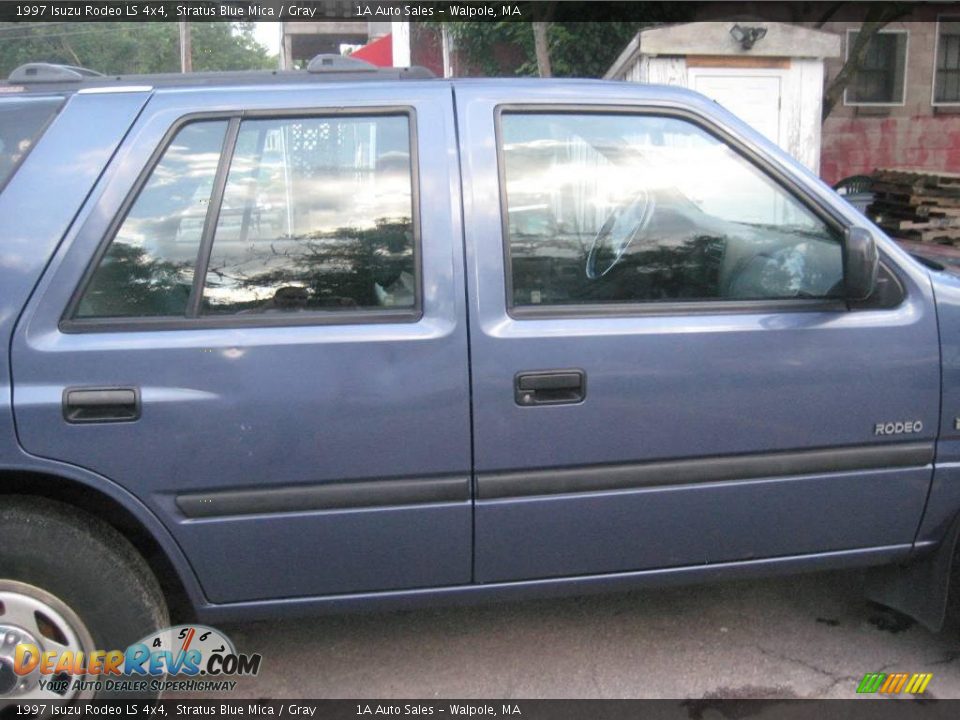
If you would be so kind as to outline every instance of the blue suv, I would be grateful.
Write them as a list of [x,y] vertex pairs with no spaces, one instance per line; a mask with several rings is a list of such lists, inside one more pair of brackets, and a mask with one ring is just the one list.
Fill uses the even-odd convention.
[[[439,80],[415,71],[379,71],[318,63],[308,72],[104,78],[69,67],[26,65],[0,87],[0,544],[0,633],[81,650],[121,647],[189,613],[204,622],[596,591],[793,571],[870,566],[869,594],[937,629],[943,624],[960,512],[960,279],[915,261],[801,165],[712,101],[682,89],[595,81]],[[0,693],[29,692],[31,679],[12,673],[8,646],[1,646]]]

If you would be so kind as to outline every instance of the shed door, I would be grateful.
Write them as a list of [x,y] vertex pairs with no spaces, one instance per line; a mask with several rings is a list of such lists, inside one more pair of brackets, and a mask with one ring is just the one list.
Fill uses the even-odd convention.
[[690,87],[718,102],[746,122],[773,142],[780,144],[782,74],[768,71],[751,71],[724,69],[690,69]]

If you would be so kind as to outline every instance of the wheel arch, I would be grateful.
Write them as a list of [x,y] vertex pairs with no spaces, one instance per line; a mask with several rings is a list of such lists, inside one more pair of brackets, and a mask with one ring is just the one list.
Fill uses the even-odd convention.
[[[194,574],[180,548],[155,516],[135,498],[102,478],[95,484],[61,471],[52,471],[33,468],[12,469],[0,468],[0,496],[38,497],[63,503],[91,515],[112,527],[130,542],[147,563],[160,585],[167,602],[172,620],[193,621],[197,606],[204,602],[202,592]],[[109,487],[114,492],[108,492],[104,487]]]

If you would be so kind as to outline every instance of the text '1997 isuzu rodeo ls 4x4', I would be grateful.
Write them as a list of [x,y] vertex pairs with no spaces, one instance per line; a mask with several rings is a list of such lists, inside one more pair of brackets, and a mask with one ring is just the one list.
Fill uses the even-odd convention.
[[[314,72],[109,78],[66,67],[25,66],[0,90],[0,630],[45,645],[120,648],[166,624],[168,604],[208,622],[289,614],[582,592],[810,569],[870,566],[870,595],[937,628],[943,624],[960,510],[960,279],[918,263],[803,167],[721,107],[688,90],[596,81],[454,81],[424,78],[416,71],[329,68]],[[22,692],[32,680],[11,673],[5,645],[0,648],[0,692]]]

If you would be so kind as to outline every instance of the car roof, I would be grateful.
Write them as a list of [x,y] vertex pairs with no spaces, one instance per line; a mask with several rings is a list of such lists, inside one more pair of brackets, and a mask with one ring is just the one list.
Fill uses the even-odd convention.
[[[14,70],[7,81],[0,81],[0,97],[15,95],[67,95],[79,92],[101,92],[127,90],[227,89],[263,86],[292,87],[329,84],[366,83],[391,84],[398,82],[444,82],[463,87],[487,86],[501,91],[536,87],[541,91],[574,91],[574,95],[590,95],[591,88],[603,95],[618,94],[617,87],[628,88],[631,96],[688,102],[705,100],[699,93],[680,87],[587,78],[538,78],[522,77],[436,78],[430,70],[419,66],[400,68],[379,68],[364,62],[338,56],[330,62],[331,56],[321,55],[314,59],[307,70],[274,71],[266,70],[147,74],[105,75],[77,67],[42,63],[30,63]],[[26,73],[31,70],[38,72],[33,79]]]

